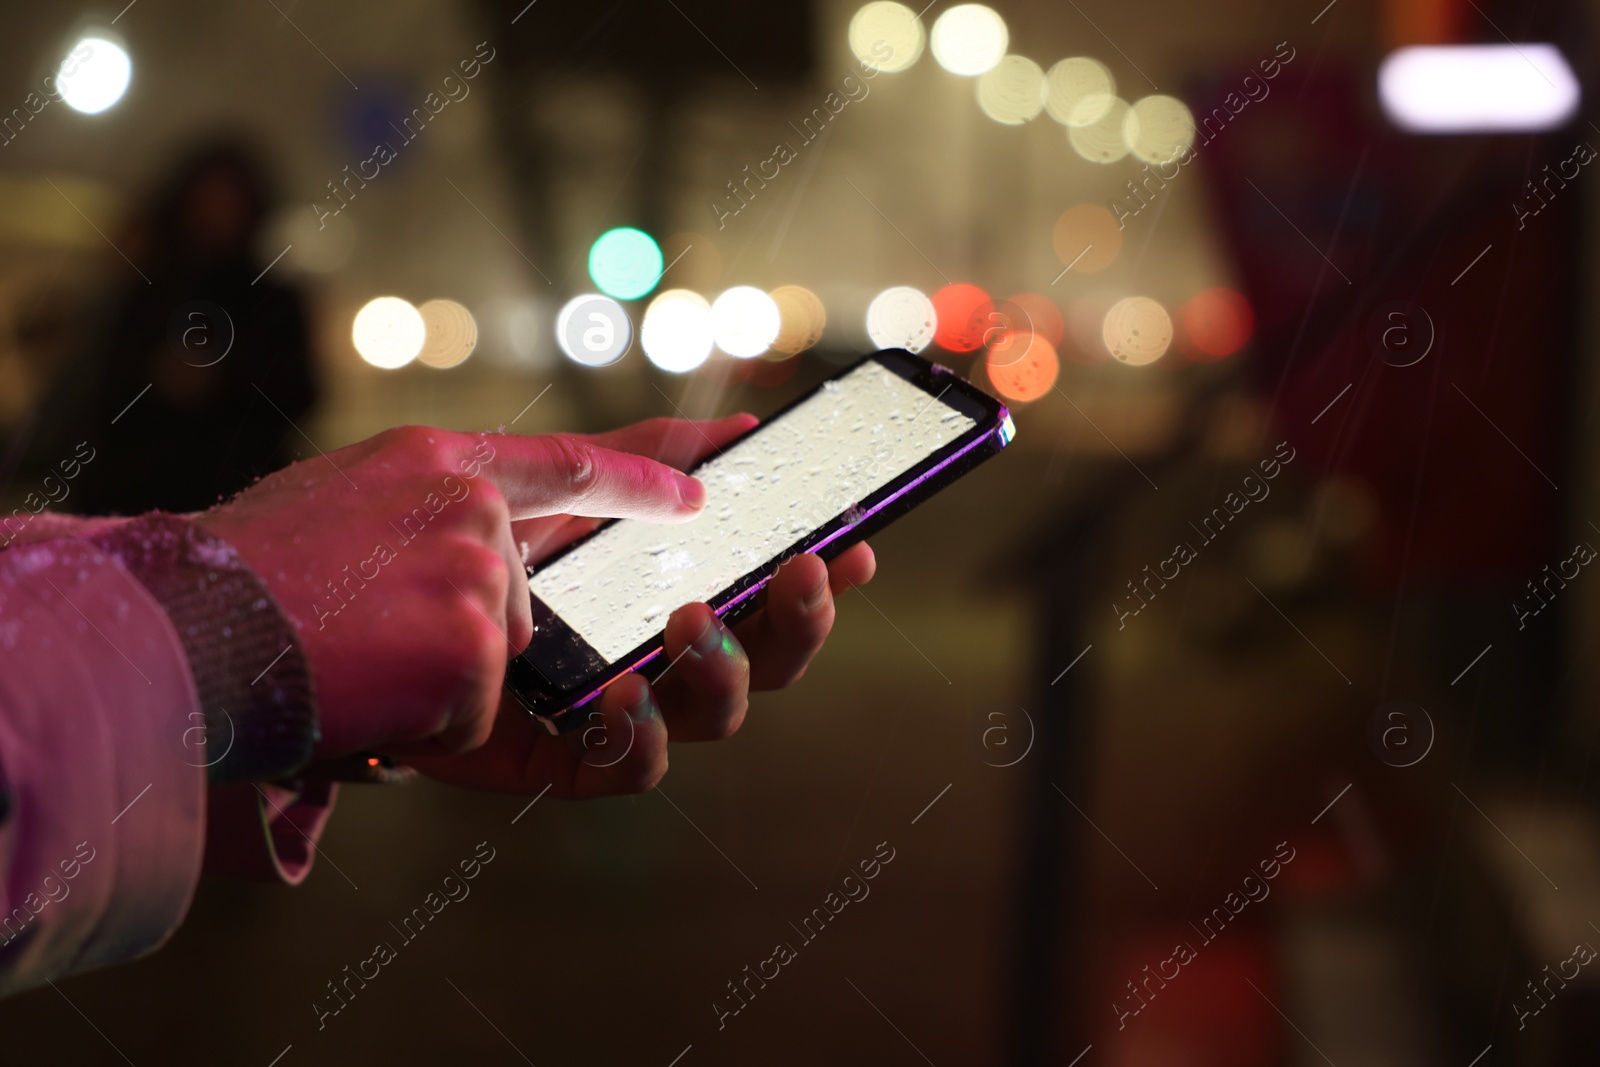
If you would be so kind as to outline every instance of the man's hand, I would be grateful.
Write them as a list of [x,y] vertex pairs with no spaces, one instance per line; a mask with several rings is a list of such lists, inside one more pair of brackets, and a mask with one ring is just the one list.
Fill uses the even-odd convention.
[[421,427],[400,428],[277,473],[195,520],[233,545],[273,594],[297,628],[316,688],[322,731],[319,758],[373,750],[397,755],[436,778],[478,788],[532,792],[551,784],[559,796],[584,797],[648,789],[665,773],[667,741],[725,738],[742,723],[750,690],[786,687],[803,673],[833,624],[833,595],[871,578],[875,562],[867,545],[857,545],[827,565],[811,555],[786,562],[769,586],[766,607],[729,633],[704,603],[679,608],[666,625],[667,654],[676,661],[655,692],[637,675],[619,679],[589,710],[585,729],[569,738],[550,738],[514,701],[501,701],[505,664],[531,641],[532,617],[523,564],[541,558],[613,516],[667,523],[688,521],[704,506],[704,487],[681,472],[756,424],[747,414],[710,422],[653,419],[600,436],[461,434]]
[[[666,656],[674,664],[653,688],[635,673],[611,683],[599,700],[583,710],[584,727],[564,737],[551,737],[510,697],[502,701],[487,745],[455,756],[408,756],[406,761],[434,778],[474,788],[534,794],[549,786],[555,796],[578,799],[649,790],[667,770],[667,741],[715,740],[729,736],[743,723],[750,691],[784,688],[799,678],[824,643],[835,617],[834,596],[871,579],[876,563],[868,545],[860,543],[827,564],[814,556],[798,556],[785,563],[768,586],[765,608],[728,631],[705,604],[688,604],[672,614],[666,627]],[[755,425],[756,419],[743,414],[708,424],[656,419],[586,439],[593,445],[650,456],[684,470]],[[515,523],[513,528],[531,563],[596,527],[595,521],[567,517]]]
[[574,436],[470,435],[406,426],[279,472],[195,520],[234,546],[295,623],[313,677],[323,734],[316,753],[323,758],[372,749],[445,753],[474,749],[489,737],[508,659],[532,639],[531,607],[511,521],[574,513],[672,523],[693,518],[704,505],[704,486],[669,466]]
[[743,722],[750,691],[783,688],[801,676],[832,628],[835,595],[870,580],[876,563],[868,544],[857,544],[826,565],[815,556],[797,556],[783,565],[767,588],[768,600],[761,612],[727,631],[705,604],[686,605],[671,616],[666,629],[666,655],[676,662],[654,690],[636,673],[612,682],[598,701],[582,711],[584,727],[564,737],[551,737],[511,698],[503,700],[487,745],[459,756],[412,758],[407,761],[429,776],[473,788],[522,793],[536,793],[550,786],[554,795],[575,800],[650,790],[667,771],[667,741],[712,740],[729,737]]

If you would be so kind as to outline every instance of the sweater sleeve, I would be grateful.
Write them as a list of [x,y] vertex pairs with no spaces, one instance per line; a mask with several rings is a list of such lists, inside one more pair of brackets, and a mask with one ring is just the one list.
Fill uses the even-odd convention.
[[179,924],[189,905],[201,867],[205,830],[206,774],[186,757],[179,737],[201,710],[182,644],[163,608],[129,572],[88,541],[60,537],[16,546],[0,553],[0,996],[58,977],[141,955],[159,946]]

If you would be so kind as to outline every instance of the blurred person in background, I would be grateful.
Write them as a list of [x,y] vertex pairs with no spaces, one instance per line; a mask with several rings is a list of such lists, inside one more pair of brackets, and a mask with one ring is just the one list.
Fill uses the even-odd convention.
[[69,505],[88,514],[135,514],[146,510],[193,511],[211,506],[294,458],[284,452],[285,437],[317,401],[317,386],[305,304],[299,293],[274,279],[256,250],[273,198],[265,166],[241,139],[218,136],[185,153],[134,221],[145,277],[133,278],[111,297],[84,350],[61,381],[57,406],[83,415],[66,423],[92,427],[101,433],[116,419],[118,439],[85,467]]

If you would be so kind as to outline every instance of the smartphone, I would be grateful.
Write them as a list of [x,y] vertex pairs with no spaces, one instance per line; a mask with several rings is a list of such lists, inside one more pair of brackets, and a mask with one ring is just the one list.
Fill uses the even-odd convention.
[[761,606],[765,586],[781,563],[794,554],[814,553],[827,560],[879,530],[1002,449],[1015,435],[1007,408],[950,370],[903,350],[885,350],[856,362],[720,450],[691,471],[706,486],[707,502],[700,515],[681,525],[614,519],[541,563],[528,577],[534,619],[534,640],[507,668],[506,687],[551,733],[575,729],[589,716],[580,710],[614,680],[635,670],[652,679],[665,672],[664,627],[673,610],[703,600],[729,625]]

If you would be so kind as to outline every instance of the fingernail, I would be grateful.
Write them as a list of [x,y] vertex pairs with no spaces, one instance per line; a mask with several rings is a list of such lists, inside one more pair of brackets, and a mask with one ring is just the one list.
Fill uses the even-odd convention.
[[829,590],[829,578],[825,572],[817,586],[804,598],[802,603],[803,609],[809,613],[819,610],[824,603]]
[[704,660],[717,651],[723,644],[723,636],[721,627],[716,617],[711,617],[706,622],[702,630],[694,637],[690,643],[689,651],[698,659]]
[[699,510],[703,508],[706,502],[706,491],[704,485],[697,479],[684,475],[678,475],[678,488],[681,501],[686,506],[694,510]]
[[650,689],[647,685],[643,690],[641,697],[627,707],[627,714],[636,725],[643,725],[652,721],[657,721],[661,720],[661,714]]

